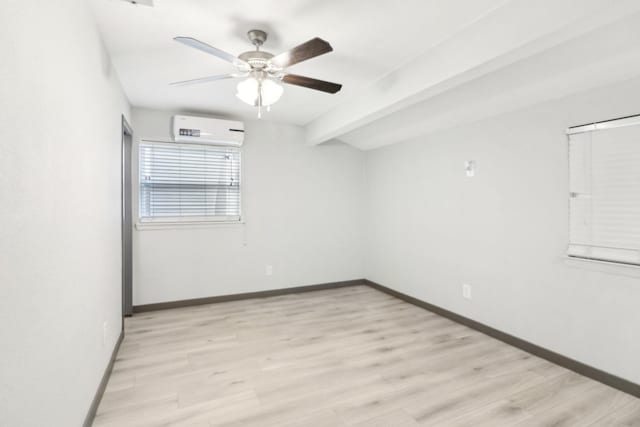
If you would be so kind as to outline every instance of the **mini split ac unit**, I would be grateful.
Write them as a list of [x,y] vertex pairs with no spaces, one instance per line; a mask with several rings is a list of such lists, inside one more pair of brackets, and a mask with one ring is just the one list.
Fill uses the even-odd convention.
[[244,140],[244,125],[242,122],[218,119],[178,115],[173,116],[173,137],[175,142],[194,142],[208,144],[236,146],[241,146]]

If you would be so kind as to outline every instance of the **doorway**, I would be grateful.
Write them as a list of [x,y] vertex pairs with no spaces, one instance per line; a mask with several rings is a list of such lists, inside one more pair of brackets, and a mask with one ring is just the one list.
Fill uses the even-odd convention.
[[121,167],[122,171],[121,180],[122,208],[122,309],[123,317],[128,317],[133,314],[132,293],[132,230],[133,225],[132,218],[132,172],[131,168],[132,162],[132,153],[133,133],[132,129],[126,120],[122,115],[122,147],[121,151],[122,159]]

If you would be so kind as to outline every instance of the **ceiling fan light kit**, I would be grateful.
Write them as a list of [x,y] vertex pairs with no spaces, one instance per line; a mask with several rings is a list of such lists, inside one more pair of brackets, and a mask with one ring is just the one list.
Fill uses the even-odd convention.
[[284,89],[276,80],[262,74],[252,72],[250,77],[238,83],[236,96],[244,102],[252,106],[259,107],[257,108],[270,106],[279,100],[283,93]]
[[242,101],[250,105],[258,108],[258,119],[262,114],[262,106],[268,109],[280,99],[284,91],[282,83],[300,86],[329,93],[336,93],[341,89],[342,85],[298,75],[290,74],[285,71],[287,67],[312,58],[332,51],[330,44],[319,38],[312,39],[288,51],[275,56],[259,49],[267,39],[267,32],[253,29],[247,33],[249,39],[256,49],[252,51],[244,52],[237,57],[190,37],[174,37],[176,41],[224,60],[233,64],[239,72],[230,74],[206,77],[171,83],[175,86],[196,84],[231,78],[244,78],[238,83],[236,96]]

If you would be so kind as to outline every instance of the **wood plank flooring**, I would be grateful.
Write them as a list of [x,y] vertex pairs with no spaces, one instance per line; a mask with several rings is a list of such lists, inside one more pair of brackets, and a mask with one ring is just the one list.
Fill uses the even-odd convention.
[[126,321],[126,334],[93,426],[183,426],[188,427],[239,426],[313,426],[406,427],[417,426],[640,426],[640,400],[526,353],[466,327],[365,286],[354,287],[153,312],[134,316]]

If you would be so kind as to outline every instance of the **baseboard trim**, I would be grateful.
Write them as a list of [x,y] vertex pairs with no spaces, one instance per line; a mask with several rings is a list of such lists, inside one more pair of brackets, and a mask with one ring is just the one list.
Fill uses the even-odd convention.
[[97,412],[100,403],[106,388],[109,379],[121,344],[124,338],[124,330],[121,330],[120,334],[112,352],[109,362],[105,370],[102,378],[92,402],[83,424],[83,427],[91,427]]
[[344,281],[312,285],[293,287],[262,291],[200,298],[165,302],[148,304],[133,306],[133,313],[139,313],[177,308],[216,303],[226,302],[239,300],[270,297],[331,289],[360,285],[364,285],[364,279],[358,279],[354,280]]
[[640,398],[640,385],[588,365],[501,331],[479,322],[392,289],[369,280],[365,278],[364,283],[369,286],[380,291],[427,310],[473,329],[553,363],[619,390],[634,396]]

